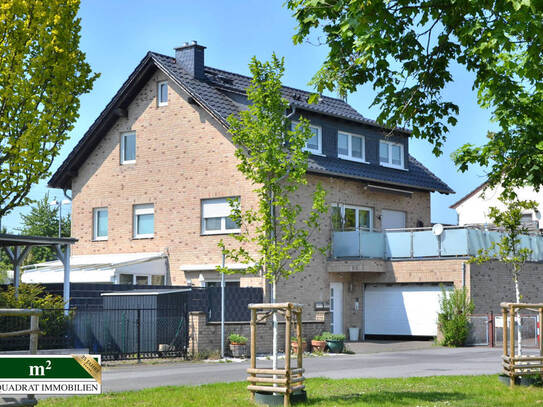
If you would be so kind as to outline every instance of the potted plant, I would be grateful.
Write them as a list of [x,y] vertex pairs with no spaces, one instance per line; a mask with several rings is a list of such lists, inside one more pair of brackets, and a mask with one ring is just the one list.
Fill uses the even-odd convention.
[[241,335],[237,334],[234,333],[229,336],[230,348],[231,353],[233,357],[244,357],[246,354],[246,346],[248,339],[245,337]]
[[324,352],[326,346],[326,342],[323,338],[322,335],[315,335],[311,342],[312,350],[318,352]]
[[341,353],[343,350],[345,338],[345,335],[341,334],[333,334],[329,332],[324,332],[322,336],[322,337],[326,342],[328,348],[330,352],[335,353]]
[[[298,349],[298,341],[297,337],[291,337],[291,347],[293,352],[296,353],[297,353]],[[307,352],[307,342],[303,337],[302,339],[302,350],[303,352]]]

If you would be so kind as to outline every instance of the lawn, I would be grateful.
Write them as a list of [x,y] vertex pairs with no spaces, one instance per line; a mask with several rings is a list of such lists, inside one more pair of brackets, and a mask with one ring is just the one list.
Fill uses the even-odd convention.
[[[444,376],[421,378],[389,379],[344,379],[340,380],[322,379],[307,379],[308,402],[300,405],[317,406],[405,406],[432,407],[437,406],[518,407],[543,405],[543,389],[531,387],[517,387],[512,389],[498,382],[497,376]],[[224,383],[196,386],[165,387],[141,390],[136,392],[110,393],[98,396],[74,397],[58,399],[48,399],[40,401],[39,407],[132,407],[161,407],[198,406],[229,407],[254,406],[249,399],[249,393],[245,390],[246,383]]]

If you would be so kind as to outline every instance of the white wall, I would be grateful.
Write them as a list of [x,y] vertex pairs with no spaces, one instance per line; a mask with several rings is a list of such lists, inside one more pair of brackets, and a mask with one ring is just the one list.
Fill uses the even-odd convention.
[[[499,187],[492,189],[482,189],[459,205],[456,209],[458,217],[458,224],[462,226],[467,224],[492,223],[488,216],[490,207],[497,207],[504,210],[504,205],[498,199],[504,188]],[[525,187],[515,190],[520,200],[533,200],[538,202],[538,206],[539,214],[532,213],[532,220],[538,220],[540,229],[543,229],[543,221],[540,214],[543,213],[543,190],[538,193],[529,187]]]

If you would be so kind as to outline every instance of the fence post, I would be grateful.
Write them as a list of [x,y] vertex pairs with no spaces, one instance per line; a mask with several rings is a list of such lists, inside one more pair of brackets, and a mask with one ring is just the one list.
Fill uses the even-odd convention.
[[493,348],[495,346],[494,327],[494,316],[493,311],[491,311],[489,317],[488,325],[489,333],[489,346]]
[[141,343],[141,310],[139,307],[137,310],[137,324],[136,322],[137,328],[137,363],[141,363],[140,347]]
[[30,354],[37,354],[38,345],[39,325],[39,315],[35,314],[32,314],[30,320],[30,330],[32,331],[30,334],[30,343],[29,350]]

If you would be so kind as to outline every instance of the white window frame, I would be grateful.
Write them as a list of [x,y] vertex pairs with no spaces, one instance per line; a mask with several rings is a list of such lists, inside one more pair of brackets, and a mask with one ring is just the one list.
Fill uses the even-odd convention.
[[129,164],[134,164],[136,163],[136,159],[132,160],[126,160],[125,157],[125,149],[126,137],[132,135],[134,136],[134,150],[136,154],[137,139],[136,141],[136,133],[135,131],[131,131],[129,132],[125,132],[121,133],[120,153],[121,159],[121,161],[120,159],[122,165]]
[[[379,140],[379,147],[378,152],[379,162],[381,166],[399,169],[405,170],[404,150],[404,146],[402,143],[398,143],[384,140]],[[399,165],[392,164],[392,146],[399,146],[400,150],[401,164]],[[380,144],[382,143],[387,144],[389,161],[387,162],[381,162],[380,151]]]
[[[150,238],[154,238],[155,222],[155,217],[154,204],[134,204],[133,207],[133,238],[135,239]],[[153,233],[147,234],[142,234],[138,233],[138,224],[137,220],[139,215],[147,215],[152,213],[153,217]]]
[[[302,149],[303,151],[307,151],[313,154],[318,155],[323,155],[322,150],[322,128],[319,126],[310,124],[309,127],[310,129],[313,128],[317,130],[318,146],[320,147],[317,149],[312,149],[307,147],[307,143]],[[293,121],[291,125],[291,129],[294,130],[295,126],[299,123]]]
[[106,229],[106,233],[108,233],[104,236],[98,236],[98,213],[100,212],[104,212],[108,213],[108,208],[106,207],[100,207],[98,208],[93,208],[93,240],[98,241],[104,240],[108,240],[109,228],[109,215],[108,218],[108,224]]
[[205,203],[211,201],[216,200],[241,199],[238,195],[233,197],[213,198],[207,198],[201,200],[201,235],[211,235],[226,234],[241,233],[241,228],[233,229],[226,229],[226,216],[220,217],[221,221],[221,226],[219,230],[207,231],[205,227],[205,220],[207,219],[204,215],[204,207]]
[[167,99],[168,97],[168,82],[166,81],[159,81],[157,84],[157,103],[159,107],[168,105],[168,100],[165,101],[165,102],[161,100],[161,91],[160,93],[161,87],[162,85],[166,85]]
[[[338,131],[337,146],[338,158],[364,163],[369,164],[365,159],[365,137],[361,135],[353,133],[342,131]],[[352,156],[352,138],[355,137],[361,138],[362,142],[362,158]],[[348,154],[344,155],[339,153],[339,138],[340,134],[346,135],[348,138]]]
[[[373,215],[373,208],[369,207],[350,205],[334,204],[333,207],[339,207],[341,215],[344,223],[345,215],[345,208],[352,209],[356,209],[355,216],[355,225],[357,225],[355,228],[356,231],[362,230],[365,231],[373,232],[374,228]],[[369,229],[362,229],[358,226],[359,222],[359,210],[369,211]]]

